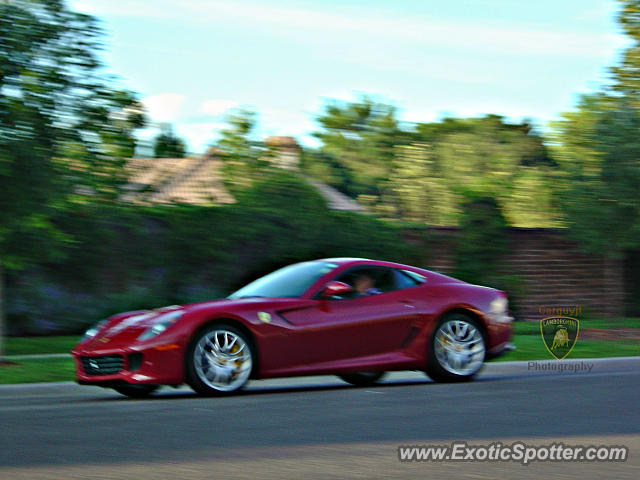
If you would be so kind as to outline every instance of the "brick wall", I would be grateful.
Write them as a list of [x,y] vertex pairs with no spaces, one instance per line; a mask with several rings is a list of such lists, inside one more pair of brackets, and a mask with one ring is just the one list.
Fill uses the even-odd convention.
[[[581,305],[583,314],[607,317],[618,317],[624,314],[624,295],[623,262],[585,254],[568,237],[562,230],[511,228],[508,233],[510,241],[510,251],[504,260],[504,266],[508,273],[519,276],[523,282],[523,298],[519,299],[519,320],[536,320],[545,316],[540,314],[539,307],[554,307]],[[454,259],[452,249],[457,233],[457,227],[435,227],[428,230],[428,246],[429,258],[425,260],[430,269],[444,273],[451,273],[454,267]],[[407,234],[417,242],[422,236],[413,231]]]

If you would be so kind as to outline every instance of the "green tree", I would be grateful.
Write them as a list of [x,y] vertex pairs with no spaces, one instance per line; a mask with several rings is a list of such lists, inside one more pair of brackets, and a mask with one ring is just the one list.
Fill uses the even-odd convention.
[[166,124],[161,127],[161,133],[156,136],[153,141],[153,156],[156,158],[184,158],[186,149],[185,142],[175,134],[171,125]]
[[408,145],[402,145],[397,148],[393,166],[383,198],[383,203],[388,207],[389,215],[412,222],[436,225],[456,225],[458,215],[458,202],[455,193],[447,184],[436,168],[432,145],[418,141]]
[[229,127],[221,132],[221,137],[215,145],[215,152],[220,155],[223,162],[223,173],[225,184],[230,190],[232,194],[237,194],[250,187],[255,179],[260,177],[266,167],[270,166],[268,149],[252,138],[257,116],[255,112],[245,109],[239,109],[228,116]]
[[412,128],[402,127],[396,119],[394,107],[365,98],[353,103],[330,102],[317,120],[323,129],[313,134],[322,142],[318,152],[305,155],[302,166],[305,171],[355,198],[381,217],[450,226],[458,223],[466,194],[477,196],[488,195],[496,197],[511,223],[520,226],[556,226],[558,221],[551,199],[548,177],[554,166],[541,137],[529,122],[509,123],[497,115],[466,119],[446,118],[438,122],[417,124]]
[[459,235],[456,240],[455,253],[456,264],[455,273],[458,278],[474,283],[490,285],[494,284],[500,270],[502,258],[508,247],[507,224],[499,206],[494,198],[487,196],[480,197],[470,197],[462,204],[462,215]]
[[560,166],[557,182],[556,194],[565,216],[565,222],[571,233],[586,250],[614,257],[621,255],[625,249],[640,248],[640,203],[637,198],[640,179],[640,110],[632,105],[626,97],[613,97],[600,94],[583,97],[577,111],[564,114],[563,120],[555,124],[556,152],[555,156]]
[[550,200],[550,189],[545,179],[545,173],[554,166],[540,137],[527,122],[516,124],[507,123],[501,116],[489,115],[481,118],[459,119],[446,118],[439,122],[416,125],[409,144],[396,146],[393,167],[385,192],[384,201],[399,218],[443,225],[454,225],[459,222],[462,206],[468,195],[496,197],[511,224],[522,226],[551,226],[555,217]]
[[[56,247],[68,240],[50,221],[52,212],[67,202],[96,201],[115,198],[123,178],[120,173],[124,157],[132,155],[135,144],[132,133],[144,120],[140,105],[130,92],[114,89],[101,72],[96,52],[99,48],[99,30],[93,17],[70,11],[62,0],[14,0],[0,2],[0,268],[19,268],[35,260],[50,258],[60,252]],[[0,313],[0,339],[3,321]],[[5,278],[0,271],[0,283]]]
[[399,128],[395,107],[376,102],[370,98],[364,97],[357,101],[350,103],[332,101],[327,104],[323,113],[316,119],[322,129],[313,134],[321,141],[320,151],[323,156],[327,175],[340,180],[342,184],[334,185],[345,193],[375,207],[380,200],[386,187],[386,181],[393,168],[396,146],[403,144],[407,135]]
[[61,172],[65,191],[73,193],[69,199],[74,203],[113,202],[121,193],[120,187],[127,182],[127,175],[123,167],[127,159],[133,157],[136,147],[135,130],[144,126],[146,120],[142,105],[132,92],[111,86],[106,79],[96,79],[93,93],[88,96],[77,95],[78,89],[74,88],[67,93],[68,101],[76,103],[76,110],[72,122],[58,130],[52,157]]
[[612,257],[620,257],[626,249],[640,248],[640,203],[638,199],[638,187],[640,183],[640,89],[640,0],[622,0],[618,21],[632,42],[623,54],[620,64],[613,67],[611,81],[599,93],[582,96],[576,111],[565,113],[562,120],[554,125],[554,152],[559,165],[556,194],[565,216],[565,221],[575,239],[587,250]]
[[637,102],[640,100],[640,1],[636,0],[619,0],[621,7],[618,16],[618,21],[631,43],[624,53],[620,64],[615,66],[611,69],[613,74],[614,81],[612,85],[613,90],[633,100],[636,107],[640,107]]
[[455,276],[467,282],[494,287],[509,292],[510,310],[517,313],[520,300],[524,295],[526,291],[522,278],[505,268],[504,260],[511,247],[509,237],[508,225],[498,201],[490,196],[476,196],[470,195],[463,201],[458,235],[455,241],[454,251],[455,257]]

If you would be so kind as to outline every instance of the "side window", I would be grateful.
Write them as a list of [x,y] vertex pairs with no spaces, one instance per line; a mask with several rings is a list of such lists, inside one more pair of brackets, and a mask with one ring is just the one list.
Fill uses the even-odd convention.
[[394,269],[394,273],[396,289],[403,289],[413,287],[418,285],[424,282],[424,277],[414,273],[402,270]]
[[392,269],[381,267],[357,267],[347,271],[335,279],[336,280],[348,284],[353,288],[353,292],[349,298],[353,298],[379,294],[394,290],[396,288],[394,276]]
[[416,273],[399,269],[380,266],[371,267],[370,266],[351,268],[334,279],[347,284],[353,288],[353,292],[346,296],[342,297],[335,297],[336,300],[340,299],[364,297],[412,287],[419,285],[425,281],[424,277]]
[[407,270],[402,270],[402,272],[411,278],[415,280],[417,284],[421,284],[426,282],[428,280],[425,276],[415,272]]

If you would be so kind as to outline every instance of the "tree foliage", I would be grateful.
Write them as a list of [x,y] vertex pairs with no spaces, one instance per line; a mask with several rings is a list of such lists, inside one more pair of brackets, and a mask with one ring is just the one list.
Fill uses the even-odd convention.
[[500,268],[503,257],[508,248],[507,229],[507,223],[496,200],[486,195],[474,198],[469,198],[463,205],[463,213],[460,224],[460,232],[455,246],[456,265],[455,272],[456,276],[463,280],[483,284],[491,284]]
[[633,99],[634,106],[639,107],[638,101],[640,100],[640,2],[637,0],[619,0],[620,6],[620,10],[618,16],[618,22],[631,43],[628,48],[624,51],[621,62],[611,69],[614,81],[611,86],[614,91],[623,95],[630,99]]
[[327,104],[324,111],[317,119],[321,129],[313,134],[322,142],[320,150],[326,165],[325,172],[339,181],[335,186],[355,198],[359,198],[363,203],[375,205],[379,202],[385,187],[385,182],[393,167],[395,156],[395,147],[402,143],[406,134],[400,129],[394,107],[364,97],[355,102],[349,103],[334,101]]
[[170,125],[164,125],[161,132],[153,139],[153,154],[154,158],[182,158],[185,156],[186,148],[184,140],[177,136]]
[[510,242],[508,224],[496,199],[490,196],[471,196],[463,203],[458,235],[455,240],[454,252],[455,264],[453,273],[455,277],[471,283],[490,286],[508,292],[511,311],[517,313],[519,306],[519,301],[525,296],[525,288],[523,280],[517,273],[507,270],[504,261],[511,247]]
[[227,295],[249,281],[289,263],[333,256],[363,256],[415,264],[425,251],[418,252],[403,240],[401,229],[397,226],[368,215],[331,211],[315,189],[291,172],[274,170],[240,194],[237,203],[214,207],[183,205],[150,207],[98,204],[85,205],[71,213],[61,212],[53,220],[57,227],[75,240],[77,245],[66,245],[69,255],[36,266],[15,276],[10,284],[9,322],[13,333],[78,332],[98,319],[125,310],[160,307],[167,304],[209,300]]
[[[97,52],[100,47],[100,31],[93,17],[71,11],[62,0],[11,0],[0,2],[0,284],[3,280],[2,267],[19,268],[33,261],[54,259],[61,251],[60,247],[71,239],[51,223],[51,216],[65,204],[91,201],[112,200],[118,195],[118,187],[124,180],[121,168],[125,158],[133,154],[135,143],[132,132],[143,124],[144,118],[141,107],[132,93],[114,87],[102,71]],[[2,306],[0,302],[0,338],[2,334]]]
[[522,226],[555,226],[556,220],[547,179],[554,166],[541,137],[528,122],[513,124],[496,115],[466,119],[446,118],[438,122],[418,124],[412,127],[398,124],[393,107],[365,99],[350,104],[330,103],[318,120],[324,129],[315,134],[321,141],[320,154],[306,156],[303,165],[306,171],[354,197],[381,216],[415,222],[454,226],[459,221],[463,203],[469,195],[477,196],[488,195],[497,198],[511,224]]
[[640,249],[640,205],[638,194],[640,183],[640,87],[640,2],[636,0],[623,0],[618,20],[632,42],[623,54],[621,63],[613,67],[611,82],[601,92],[582,96],[576,111],[563,114],[563,119],[554,125],[554,153],[559,165],[556,194],[565,216],[565,222],[572,234],[586,250],[614,257],[622,255],[625,249]]
[[234,196],[250,187],[256,179],[258,179],[271,164],[269,160],[271,152],[260,142],[256,141],[253,137],[257,116],[255,112],[245,109],[238,109],[229,115],[227,120],[229,124],[228,128],[221,131],[221,138],[215,143],[215,151],[223,161],[223,167],[222,171],[225,184]]
[[564,114],[564,119],[555,125],[557,138],[556,157],[560,166],[556,193],[565,215],[565,221],[572,235],[589,251],[618,257],[625,249],[640,248],[640,206],[638,191],[640,180],[640,111],[624,97],[612,97],[600,94],[583,97],[577,111]]
[[[99,30],[93,17],[70,11],[60,0],[38,1],[15,0],[0,3],[0,257],[5,266],[16,266],[34,254],[49,250],[54,229],[47,219],[52,208],[76,194],[76,199],[90,195],[93,200],[115,198],[118,185],[124,180],[121,175],[123,159],[133,154],[134,146],[133,130],[143,124],[141,107],[130,92],[112,88],[102,73],[96,53],[99,48]],[[44,240],[38,249],[23,249],[25,236],[33,240]]]

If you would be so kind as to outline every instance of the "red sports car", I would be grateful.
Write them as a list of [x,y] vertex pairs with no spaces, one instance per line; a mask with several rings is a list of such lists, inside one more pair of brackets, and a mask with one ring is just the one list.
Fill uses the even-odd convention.
[[437,381],[460,381],[469,379],[480,370],[486,357],[502,353],[509,345],[512,319],[509,315],[507,297],[499,290],[470,284],[427,270],[389,262],[348,258],[334,258],[299,263],[282,268],[247,285],[225,299],[115,315],[93,327],[73,350],[78,383],[113,388],[126,396],[145,396],[161,385],[177,386],[186,382],[199,394],[221,394],[241,389],[249,379],[326,374],[334,374],[354,385],[374,384],[388,370],[421,370]]

